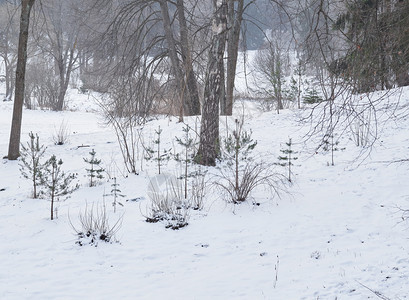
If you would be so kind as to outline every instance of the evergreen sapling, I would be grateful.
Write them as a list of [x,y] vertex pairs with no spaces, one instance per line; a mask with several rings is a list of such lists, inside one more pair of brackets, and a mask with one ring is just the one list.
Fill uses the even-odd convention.
[[[224,142],[225,146],[225,155],[227,159],[227,163],[230,167],[234,168],[234,182],[230,182],[233,187],[234,191],[232,194],[232,198],[233,203],[239,203],[245,201],[249,193],[242,193],[244,187],[242,183],[245,182],[245,178],[248,174],[246,172],[249,168],[252,158],[249,154],[253,151],[257,144],[257,141],[254,141],[251,137],[251,131],[249,132],[243,130],[243,120],[239,121],[237,118],[235,121],[235,129],[232,133],[228,135]],[[240,164],[244,161],[244,165]]]
[[175,156],[175,160],[180,162],[184,164],[184,175],[180,177],[184,180],[184,195],[185,199],[187,199],[187,195],[188,177],[189,177],[188,170],[188,166],[191,161],[192,161],[190,153],[191,150],[194,146],[194,142],[193,138],[190,137],[190,132],[191,128],[187,125],[182,129],[185,134],[184,138],[180,138],[176,137],[176,141],[179,145],[183,146],[184,150],[183,157],[181,157],[178,152]]
[[43,156],[46,149],[43,144],[40,146],[39,140],[39,136],[36,134],[35,136],[31,131],[29,134],[30,140],[27,144],[27,146],[21,145],[21,157],[20,170],[24,178],[32,180],[33,186],[33,198],[36,199],[40,194],[37,189],[41,182],[41,178],[42,174],[43,164],[41,164],[40,160]]
[[323,99],[318,93],[315,88],[307,88],[306,93],[307,94],[303,97],[304,103],[309,104],[314,104],[319,103],[323,101]]
[[279,156],[278,158],[280,162],[280,163],[277,164],[280,165],[284,167],[288,166],[288,181],[291,182],[292,182],[291,174],[292,174],[291,166],[293,166],[292,160],[293,161],[298,159],[298,157],[296,157],[293,155],[299,152],[294,152],[291,147],[292,147],[292,139],[290,138],[288,142],[286,144],[288,148],[280,150],[283,154],[283,156]]
[[108,194],[103,195],[106,196],[111,196],[113,197],[113,201],[112,203],[114,210],[114,214],[116,211],[116,206],[117,204],[121,206],[123,206],[124,205],[120,202],[118,200],[119,197],[124,197],[126,196],[120,193],[122,192],[119,188],[119,183],[117,183],[117,178],[115,177],[113,178],[114,182],[115,183],[111,184],[111,192]]
[[76,178],[76,174],[66,174],[61,168],[63,162],[61,159],[57,160],[56,156],[52,155],[50,159],[45,162],[44,166],[44,170],[42,178],[42,185],[45,189],[45,193],[50,197],[51,203],[51,220],[55,219],[54,218],[54,203],[59,197],[67,195],[71,193],[78,188],[78,184],[73,187],[71,186],[71,182]]
[[158,130],[155,130],[155,134],[157,135],[157,139],[153,140],[153,142],[156,146],[156,151],[152,148],[146,148],[147,156],[144,158],[147,160],[153,159],[157,162],[158,172],[158,174],[161,174],[161,166],[163,165],[164,161],[168,161],[170,158],[170,153],[171,149],[166,150],[165,148],[162,153],[161,150],[161,136],[162,130],[159,125]]
[[92,151],[88,153],[92,156],[88,159],[84,158],[84,161],[90,165],[90,168],[86,170],[90,179],[90,185],[88,186],[92,187],[96,185],[96,180],[98,179],[102,179],[105,177],[101,174],[106,170],[101,167],[100,168],[101,160],[96,158],[96,153],[94,149],[92,149]]

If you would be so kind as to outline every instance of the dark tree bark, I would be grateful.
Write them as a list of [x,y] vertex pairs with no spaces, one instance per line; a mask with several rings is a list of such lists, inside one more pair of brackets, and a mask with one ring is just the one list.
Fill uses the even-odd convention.
[[223,59],[226,39],[227,17],[227,0],[213,0],[215,11],[212,22],[212,42],[209,54],[209,59],[205,83],[204,100],[202,114],[199,149],[195,160],[202,165],[214,166],[220,151],[219,128],[219,105],[220,101],[223,96],[224,76],[224,68]]
[[[65,97],[68,87],[74,65],[77,59],[75,52],[75,41],[73,46],[65,50],[64,56],[60,54],[57,61],[59,77],[59,93],[58,98],[55,109],[57,111],[62,111],[64,108],[64,103]],[[60,49],[61,52],[64,49]]]
[[22,0],[21,5],[20,30],[19,35],[18,58],[16,70],[16,76],[15,95],[12,121],[8,155],[8,160],[15,160],[19,157],[20,153],[21,124],[22,122],[22,112],[24,100],[25,79],[27,56],[27,48],[30,12],[35,0]]
[[171,61],[176,83],[176,86],[179,98],[179,107],[180,113],[179,118],[181,122],[183,119],[185,98],[186,98],[185,86],[183,80],[183,75],[179,60],[177,53],[176,44],[172,31],[171,27],[171,23],[169,13],[167,2],[166,0],[159,1],[162,16],[163,20],[163,24],[165,35],[166,40],[168,44],[169,57]]
[[185,15],[185,11],[184,0],[177,0],[178,19],[179,21],[181,45],[182,61],[183,59],[184,70],[189,97],[184,99],[187,100],[185,104],[185,115],[200,115],[200,103],[196,77],[193,68],[190,46],[188,35],[188,29]]
[[[244,0],[228,0],[228,26],[229,30],[228,34],[227,51],[227,61],[226,92],[225,103],[222,103],[221,115],[232,115],[233,104],[233,100],[234,84],[236,71],[240,33],[244,10]],[[237,10],[235,10],[234,2],[237,2]]]

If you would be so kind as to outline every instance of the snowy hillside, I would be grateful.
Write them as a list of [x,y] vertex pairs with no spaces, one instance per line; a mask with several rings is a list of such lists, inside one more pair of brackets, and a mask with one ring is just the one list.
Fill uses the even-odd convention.
[[[408,223],[402,220],[402,209],[409,209],[408,162],[389,163],[394,160],[408,158],[409,132],[409,117],[379,122],[380,137],[365,161],[355,159],[362,153],[346,131],[341,138],[335,156],[335,166],[329,166],[331,153],[316,149],[314,139],[304,140],[310,124],[300,121],[301,111],[285,110],[278,115],[274,112],[261,112],[253,102],[237,103],[235,115],[227,120],[231,129],[235,117],[245,114],[245,129],[251,130],[258,143],[254,151],[255,156],[274,164],[290,137],[298,157],[293,166],[294,183],[278,198],[268,190],[258,189],[253,195],[254,206],[251,200],[239,205],[227,203],[214,184],[209,187],[202,210],[192,211],[188,226],[177,230],[167,229],[163,223],[145,223],[149,181],[157,172],[155,162],[143,160],[138,175],[127,175],[113,128],[104,125],[102,117],[94,111],[86,96],[71,90],[69,97],[74,111],[58,112],[24,110],[22,142],[26,144],[30,130],[38,134],[42,143],[47,146],[45,159],[54,154],[65,162],[61,167],[68,172],[77,173],[80,186],[68,200],[57,202],[58,218],[50,221],[50,202],[46,199],[31,199],[31,182],[20,175],[19,162],[3,159],[0,165],[0,299],[277,299],[409,299],[409,252]],[[105,199],[111,225],[123,216],[122,225],[116,234],[116,242],[80,246],[73,227],[79,227],[78,214],[93,206],[101,205]],[[174,138],[183,136],[182,126],[175,118],[158,117],[147,124],[143,131],[146,141],[152,141],[159,125],[162,130],[163,149],[178,148]],[[93,148],[106,171],[105,177],[96,187],[88,187],[84,159]],[[12,102],[1,102],[0,107],[0,153],[4,156],[7,152],[12,109]],[[107,181],[108,176],[117,177],[124,198],[114,214],[109,197],[102,197],[111,190],[112,181]],[[63,121],[69,132],[69,141],[63,145],[54,145],[53,137]],[[170,160],[163,168],[163,172],[178,175],[183,167]],[[402,112],[409,103],[409,88],[402,93],[397,115]],[[195,117],[185,121],[194,128],[201,124]],[[226,117],[221,117],[222,135],[226,135]],[[286,168],[276,165],[276,170],[285,174]],[[216,174],[217,168],[209,168],[209,174]]]

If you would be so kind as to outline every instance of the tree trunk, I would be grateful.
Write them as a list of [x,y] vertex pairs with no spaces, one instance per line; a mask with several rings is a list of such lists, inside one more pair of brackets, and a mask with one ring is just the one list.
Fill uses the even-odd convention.
[[68,87],[71,75],[72,70],[75,62],[76,62],[76,58],[74,53],[75,49],[75,46],[69,49],[70,52],[68,58],[64,59],[61,56],[61,62],[58,62],[59,78],[60,78],[59,87],[59,93],[56,108],[54,108],[58,111],[62,111],[64,107],[64,101],[65,97]]
[[219,131],[219,103],[222,97],[224,72],[223,58],[224,54],[226,38],[227,18],[227,0],[213,0],[213,4],[215,11],[212,23],[212,42],[209,54],[209,59],[205,83],[204,100],[202,114],[199,149],[195,160],[202,165],[214,166],[220,150]]
[[228,26],[229,30],[228,34],[227,51],[227,69],[226,88],[226,92],[225,103],[222,107],[221,114],[224,115],[232,115],[233,106],[233,102],[234,84],[236,71],[240,33],[243,16],[244,8],[244,0],[239,0],[236,14],[234,4],[235,0],[228,0]]
[[189,97],[185,97],[186,103],[184,104],[185,110],[185,115],[200,115],[200,105],[199,94],[197,86],[197,82],[193,68],[189,39],[188,38],[188,31],[187,24],[185,16],[184,0],[177,0],[177,5],[178,17],[180,29],[181,48],[182,58],[183,62],[187,88]]
[[15,160],[19,157],[20,153],[21,124],[22,122],[22,112],[24,100],[25,79],[27,56],[27,48],[30,12],[35,0],[22,0],[21,7],[20,28],[19,35],[18,58],[16,70],[16,75],[15,96],[12,121],[10,139],[8,153],[8,160]]
[[8,58],[6,56],[6,59],[4,59],[5,70],[5,74],[6,92],[6,98],[7,100],[11,100],[13,92],[12,89],[13,88],[12,81],[13,83],[12,73],[13,71],[10,65]]
[[179,117],[181,122],[183,119],[184,108],[183,106],[185,102],[184,100],[186,96],[185,90],[185,86],[183,80],[183,73],[181,69],[177,53],[176,45],[174,37],[171,28],[171,24],[169,14],[168,6],[166,0],[159,1],[161,10],[166,41],[167,41],[169,50],[169,57],[171,61],[173,71],[175,78],[177,91],[179,98],[178,104],[180,111],[180,115]]

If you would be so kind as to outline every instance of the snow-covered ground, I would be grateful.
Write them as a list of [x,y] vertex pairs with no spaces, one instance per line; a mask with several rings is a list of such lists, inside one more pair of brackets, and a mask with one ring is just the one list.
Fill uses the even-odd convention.
[[[63,169],[77,174],[81,187],[66,200],[58,203],[58,219],[49,220],[49,202],[45,199],[31,199],[31,183],[20,175],[18,161],[2,160],[0,166],[0,299],[314,299],[378,299],[382,295],[391,299],[409,299],[409,253],[408,224],[402,221],[400,208],[409,208],[408,163],[387,163],[394,160],[408,157],[409,133],[409,118],[380,123],[382,134],[366,161],[354,161],[360,152],[347,133],[340,139],[339,148],[346,148],[335,152],[335,166],[329,166],[330,153],[315,150],[314,140],[303,141],[309,125],[299,121],[299,110],[285,110],[278,115],[273,112],[262,113],[250,102],[237,106],[235,116],[228,119],[229,123],[244,111],[246,117],[245,127],[252,130],[254,139],[259,141],[254,153],[268,162],[275,162],[291,136],[298,158],[294,167],[294,184],[280,198],[272,196],[268,191],[259,190],[253,195],[260,206],[254,206],[250,202],[239,205],[227,204],[213,187],[207,193],[204,210],[192,212],[188,226],[178,230],[166,229],[163,223],[148,224],[144,218],[149,178],[157,173],[153,162],[144,162],[140,174],[125,177],[122,159],[113,129],[104,125],[102,117],[94,112],[88,98],[70,90],[71,105],[76,111],[57,112],[24,110],[22,142],[26,144],[30,130],[39,134],[41,142],[47,146],[46,158],[53,154],[64,160]],[[112,182],[105,179],[97,187],[88,187],[84,160],[91,149],[95,150],[107,171],[117,177],[125,200],[116,213],[107,205],[112,224],[123,214],[123,224],[116,236],[118,243],[79,246],[70,222],[78,226],[78,213],[91,205],[103,203],[103,194],[110,190]],[[163,131],[163,148],[175,147],[174,137],[183,135],[182,126],[175,119],[159,118],[147,125],[144,131],[147,140],[151,139],[159,125]],[[12,107],[12,103],[3,101],[0,105],[0,152],[3,157],[7,153]],[[70,132],[68,144],[60,146],[53,145],[53,136],[63,121]],[[409,90],[404,90],[400,106],[409,104]],[[164,172],[174,173],[175,164],[171,162],[163,167]],[[195,119],[186,119],[193,126],[199,122]],[[225,127],[222,117],[222,135]]]

